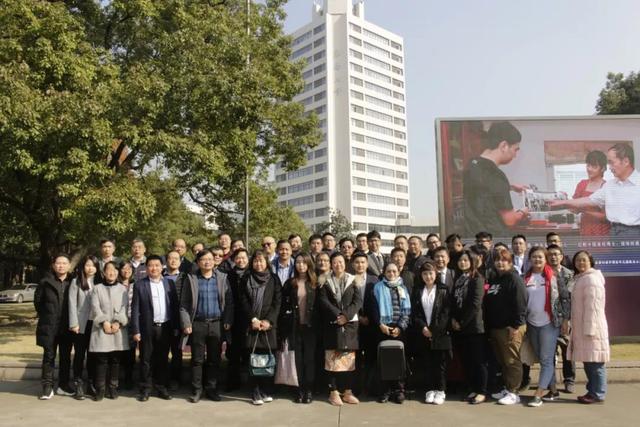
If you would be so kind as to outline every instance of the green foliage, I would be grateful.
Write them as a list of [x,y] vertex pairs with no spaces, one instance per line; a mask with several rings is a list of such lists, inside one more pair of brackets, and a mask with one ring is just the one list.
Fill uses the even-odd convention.
[[[165,215],[185,216],[181,194],[188,195],[207,212],[223,217],[242,196],[244,177],[266,169],[280,158],[292,169],[304,163],[306,150],[319,141],[316,117],[303,115],[303,107],[291,99],[302,88],[301,65],[288,62],[290,39],[282,34],[283,1],[272,0],[252,6],[250,17],[245,14],[244,1],[134,0],[45,2],[36,0],[0,0],[0,211],[24,234],[7,256],[23,254],[35,244],[42,269],[53,252],[61,249],[81,250],[94,244],[97,236],[119,236],[146,235],[152,249],[165,247],[171,232],[194,237],[202,233],[201,224],[177,225]],[[160,175],[175,194],[169,207],[148,182]],[[164,231],[138,228],[161,222]]]
[[640,73],[631,72],[626,78],[622,73],[608,73],[606,86],[600,93],[596,108],[598,114],[640,114]]
[[[270,235],[276,239],[287,239],[290,234],[294,233],[301,234],[304,243],[310,234],[310,231],[299,216],[290,206],[280,206],[277,202],[277,196],[276,191],[262,180],[252,180],[250,184],[249,202],[250,210],[249,232],[250,236],[249,246],[251,250],[260,248],[261,241],[264,236]],[[228,231],[235,238],[244,238],[245,233],[244,208],[245,204],[243,200],[238,202],[238,211],[234,213],[221,215],[217,222],[221,230]]]
[[332,232],[338,239],[342,237],[352,236],[353,226],[349,219],[339,210],[332,209],[330,212],[330,221],[326,221],[317,225],[316,230],[317,233],[321,234],[325,232]]

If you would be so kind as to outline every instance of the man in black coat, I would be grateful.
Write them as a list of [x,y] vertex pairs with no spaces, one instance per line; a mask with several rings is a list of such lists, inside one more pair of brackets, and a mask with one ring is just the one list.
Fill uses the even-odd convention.
[[[213,268],[214,260],[212,252],[206,249],[198,253],[196,261],[199,267],[197,274],[189,274],[180,276],[179,280],[183,282],[180,303],[180,322],[183,333],[191,338],[192,395],[188,400],[193,403],[197,403],[201,398],[203,386],[209,399],[216,401],[222,400],[218,391],[218,378],[220,366],[220,354],[225,331],[229,331],[233,322],[234,314],[233,296],[227,278],[227,274]],[[203,385],[203,365],[206,351],[206,378]]]
[[58,255],[54,260],[53,271],[44,277],[35,291],[34,304],[38,317],[38,322],[36,330],[36,345],[43,347],[42,378],[42,385],[43,389],[40,399],[45,400],[51,399],[54,393],[53,389],[56,352],[59,349],[59,385],[56,393],[60,395],[69,395],[74,394],[69,385],[71,358],[72,338],[69,331],[68,308],[68,290],[70,282],[69,274],[70,262],[67,255]]
[[446,247],[442,246],[437,248],[433,251],[433,259],[437,270],[436,273],[436,283],[447,287],[450,293],[453,287],[454,281],[454,275],[453,270],[449,269],[447,266],[450,260],[448,251]]
[[142,366],[141,373],[140,394],[137,399],[143,402],[148,400],[152,384],[152,377],[159,396],[163,399],[168,400],[172,398],[167,389],[168,381],[168,355],[171,339],[178,331],[178,301],[174,282],[162,280],[162,260],[160,256],[152,255],[147,258],[146,264],[148,276],[135,283],[132,302],[131,319],[131,332],[135,341],[140,343],[141,359]]

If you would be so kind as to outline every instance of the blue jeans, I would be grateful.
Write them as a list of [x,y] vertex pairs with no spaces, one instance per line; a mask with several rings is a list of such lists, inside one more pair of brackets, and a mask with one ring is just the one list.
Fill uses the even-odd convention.
[[607,384],[605,363],[601,362],[583,362],[585,373],[587,377],[587,383],[586,387],[589,394],[601,400],[605,399]]
[[555,352],[560,329],[554,326],[552,322],[544,326],[539,327],[529,324],[527,326],[527,332],[534,351],[540,362],[541,367],[539,376],[538,389],[548,390],[552,384],[555,384]]

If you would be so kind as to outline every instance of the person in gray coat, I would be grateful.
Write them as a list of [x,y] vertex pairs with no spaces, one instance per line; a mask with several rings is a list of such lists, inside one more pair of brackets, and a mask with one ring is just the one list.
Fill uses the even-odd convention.
[[99,401],[103,399],[105,392],[107,370],[109,370],[108,398],[117,399],[117,392],[121,352],[129,349],[129,341],[127,327],[128,319],[127,315],[129,303],[127,287],[117,282],[118,272],[117,265],[111,261],[104,264],[104,282],[94,287],[91,298],[93,323],[89,348],[90,351],[96,353],[97,360],[95,382],[96,393],[95,400]]
[[95,284],[100,282],[99,263],[96,257],[90,255],[83,258],[78,265],[76,278],[71,281],[68,298],[69,328],[73,335],[73,346],[74,350],[73,371],[75,390],[74,397],[78,400],[84,400],[83,371],[85,356],[87,361],[88,383],[91,388],[95,375],[95,356],[91,353],[87,354],[92,327],[91,312],[91,293]]

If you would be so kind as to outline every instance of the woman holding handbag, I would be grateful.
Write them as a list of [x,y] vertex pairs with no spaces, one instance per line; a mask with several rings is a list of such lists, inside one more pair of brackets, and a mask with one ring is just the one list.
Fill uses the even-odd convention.
[[270,402],[274,399],[267,393],[267,387],[273,374],[266,370],[260,373],[256,370],[251,369],[253,361],[263,355],[273,358],[272,349],[275,349],[277,344],[276,335],[277,320],[280,312],[281,300],[281,284],[279,278],[270,271],[267,254],[261,250],[256,250],[253,255],[250,264],[249,273],[242,278],[239,287],[241,307],[248,325],[245,345],[252,353],[249,359],[251,375],[251,381],[253,386],[252,401],[254,405],[261,405],[266,402]]
[[[304,252],[296,256],[294,265],[295,269],[294,276],[285,282],[282,291],[282,303],[278,327],[278,331],[281,351],[286,347],[295,360],[295,372],[297,376],[298,387],[295,403],[312,403],[312,390],[314,385],[316,364],[315,359],[317,336],[316,288],[317,282],[312,257]],[[286,368],[278,365],[278,370]]]
[[[323,341],[325,352],[325,368],[329,377],[330,403],[335,406],[342,406],[344,402],[352,404],[360,403],[352,391],[353,376],[355,369],[355,351],[359,349],[358,330],[358,312],[362,306],[363,298],[359,287],[354,284],[354,276],[346,273],[346,265],[344,256],[338,252],[331,255],[331,273],[323,275],[318,297],[322,313],[323,335]],[[344,389],[344,396],[340,397],[339,389]]]

